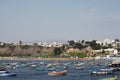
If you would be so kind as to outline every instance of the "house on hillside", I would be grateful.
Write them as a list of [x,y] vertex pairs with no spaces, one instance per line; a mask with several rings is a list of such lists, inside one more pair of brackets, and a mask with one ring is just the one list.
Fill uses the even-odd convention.
[[95,54],[101,53],[103,55],[120,55],[120,47],[119,49],[117,48],[107,48],[109,49],[104,49],[96,50],[92,50],[92,53]]

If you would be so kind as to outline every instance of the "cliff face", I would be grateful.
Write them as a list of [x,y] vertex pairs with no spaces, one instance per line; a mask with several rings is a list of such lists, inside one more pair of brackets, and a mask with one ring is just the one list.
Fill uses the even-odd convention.
[[33,56],[38,56],[52,54],[54,53],[54,48],[53,47],[47,48],[48,47],[34,46],[30,46],[27,45],[23,46],[12,46],[0,47],[0,56],[17,56],[20,55],[18,56],[22,55]]

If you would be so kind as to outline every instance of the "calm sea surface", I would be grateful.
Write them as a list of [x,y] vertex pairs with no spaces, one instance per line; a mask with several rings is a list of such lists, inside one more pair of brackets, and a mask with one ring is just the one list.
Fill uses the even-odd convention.
[[[60,64],[68,64],[69,68],[67,71],[67,75],[55,76],[49,76],[48,73],[49,72],[47,68],[46,67],[44,71],[38,71],[34,69],[29,66],[26,66],[13,69],[8,68],[7,70],[11,72],[17,73],[17,76],[15,77],[0,77],[0,80],[97,80],[101,78],[104,78],[117,76],[119,80],[120,78],[120,72],[114,73],[115,74],[105,75],[92,75],[88,73],[88,69],[89,70],[94,66],[89,65],[89,62],[91,61],[77,61],[73,60],[67,61],[61,61],[49,60],[51,61],[47,60],[0,60],[0,64],[1,66],[7,63],[10,64],[10,63],[14,63],[14,62],[20,65],[20,64],[24,63],[28,64],[27,63],[37,64],[35,65],[41,64],[41,62],[45,64],[57,62],[62,63]],[[77,62],[81,63],[84,62],[86,64],[84,70],[76,70],[74,65],[73,64]],[[99,62],[97,61],[92,61],[95,62]],[[60,66],[63,67],[62,65]],[[102,60],[101,62],[103,62]]]

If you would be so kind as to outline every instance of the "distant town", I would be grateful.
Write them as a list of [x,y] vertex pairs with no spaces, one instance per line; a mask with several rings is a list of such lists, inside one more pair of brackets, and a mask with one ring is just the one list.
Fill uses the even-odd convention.
[[0,57],[18,57],[23,58],[21,57],[27,58],[31,57],[40,58],[59,58],[57,57],[64,58],[79,58],[94,57],[99,58],[103,57],[107,56],[105,57],[114,56],[119,56],[120,52],[120,40],[118,39],[105,39],[102,41],[95,40],[89,41],[81,40],[75,41],[77,40],[68,40],[67,43],[62,43],[54,42],[50,43],[44,42],[26,43],[25,43],[21,41],[20,41],[16,43],[15,42],[11,43],[0,42]]

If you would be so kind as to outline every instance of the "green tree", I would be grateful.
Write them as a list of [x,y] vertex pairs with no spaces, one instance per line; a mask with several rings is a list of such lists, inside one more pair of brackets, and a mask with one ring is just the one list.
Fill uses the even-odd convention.
[[105,54],[104,48],[102,51],[102,54]]
[[77,54],[76,52],[76,56],[78,56],[80,58],[86,57],[86,53],[82,52],[78,52]]
[[62,48],[58,47],[57,46],[54,50],[54,54],[56,55],[60,55],[62,52]]
[[112,48],[112,45],[110,44],[108,44],[108,48]]
[[72,52],[68,54],[71,56],[76,57],[76,56],[80,58],[86,57],[86,53],[82,52],[79,52],[73,53]]
[[82,40],[81,43],[84,43],[85,41],[86,40]]
[[96,50],[101,49],[100,43],[99,45],[98,43],[97,45],[96,40],[94,40],[90,42],[90,47],[91,45],[92,49]]
[[74,40],[70,40],[69,42],[68,40],[69,45],[74,46],[75,45],[75,41]]
[[80,43],[76,43],[74,46],[74,48],[77,48],[82,49],[83,47],[84,46]]
[[22,41],[19,41],[19,45],[22,45]]
[[115,39],[115,42],[119,42],[120,40],[119,39]]

